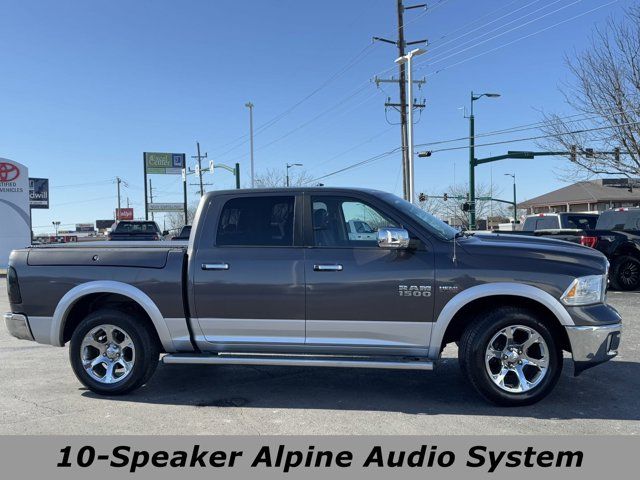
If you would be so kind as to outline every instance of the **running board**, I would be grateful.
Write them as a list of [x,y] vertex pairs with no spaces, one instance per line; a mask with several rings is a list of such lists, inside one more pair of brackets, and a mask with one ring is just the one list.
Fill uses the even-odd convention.
[[163,364],[195,364],[218,365],[247,365],[280,366],[325,367],[358,368],[415,370],[433,370],[433,362],[425,359],[412,357],[362,357],[291,355],[282,356],[268,355],[250,355],[228,354],[211,355],[175,354],[167,354],[162,359]]

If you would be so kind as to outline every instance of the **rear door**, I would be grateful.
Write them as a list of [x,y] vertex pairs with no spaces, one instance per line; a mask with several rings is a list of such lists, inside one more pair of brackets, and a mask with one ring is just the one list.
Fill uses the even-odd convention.
[[295,225],[300,222],[300,198],[293,194],[280,193],[214,197],[205,217],[205,221],[191,265],[193,269],[193,300],[196,310],[191,314],[196,318],[201,330],[201,340],[217,345],[215,350],[240,349],[246,344],[250,350],[257,345],[303,344],[305,336],[305,304],[304,255],[299,229]]
[[395,350],[400,353],[426,348],[429,339],[433,310],[434,262],[433,254],[426,245],[420,244],[417,250],[390,250],[377,247],[377,232],[380,227],[402,227],[400,222],[383,209],[384,205],[373,205],[370,200],[356,196],[324,195],[310,194],[307,201],[307,211],[310,218],[306,239],[307,246],[305,267],[307,288],[307,311],[306,344],[316,346],[322,345],[349,351],[378,352]]

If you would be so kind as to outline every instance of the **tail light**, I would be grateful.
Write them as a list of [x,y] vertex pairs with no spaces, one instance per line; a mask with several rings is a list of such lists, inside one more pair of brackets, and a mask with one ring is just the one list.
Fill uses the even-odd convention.
[[594,236],[581,236],[580,239],[580,244],[591,248],[595,248],[597,244],[598,240],[598,237]]
[[7,287],[8,293],[9,303],[16,304],[21,304],[22,302],[21,294],[19,286],[17,272],[13,267],[9,267],[7,274]]

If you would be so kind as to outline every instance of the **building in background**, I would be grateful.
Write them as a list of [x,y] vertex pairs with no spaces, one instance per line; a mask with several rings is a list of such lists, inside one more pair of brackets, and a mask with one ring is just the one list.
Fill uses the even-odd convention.
[[29,202],[29,179],[27,167],[19,163],[0,157],[0,271],[4,271],[8,263],[9,255],[12,250],[28,246],[31,242],[31,220]]
[[595,211],[600,212],[612,208],[640,206],[640,179],[618,178],[612,178],[579,182],[542,195],[518,204],[518,209],[526,209],[528,214],[551,212],[582,212]]

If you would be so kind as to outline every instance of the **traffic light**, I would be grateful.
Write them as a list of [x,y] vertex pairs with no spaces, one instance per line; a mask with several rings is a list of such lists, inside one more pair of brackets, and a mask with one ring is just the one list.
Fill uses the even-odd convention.
[[464,202],[461,206],[462,211],[467,212],[470,210],[470,203],[468,202]]
[[428,196],[426,194],[422,193],[420,193],[418,198],[419,202],[425,202],[428,198]]
[[570,161],[575,162],[577,161],[577,147],[576,145],[572,145],[570,151]]
[[594,149],[592,148],[586,148],[585,150],[585,154],[586,158],[594,158],[595,154]]
[[616,163],[619,163],[620,161],[620,149],[621,148],[618,147],[614,148],[614,158]]
[[444,193],[443,196],[443,201],[447,201],[448,199],[448,193]]

